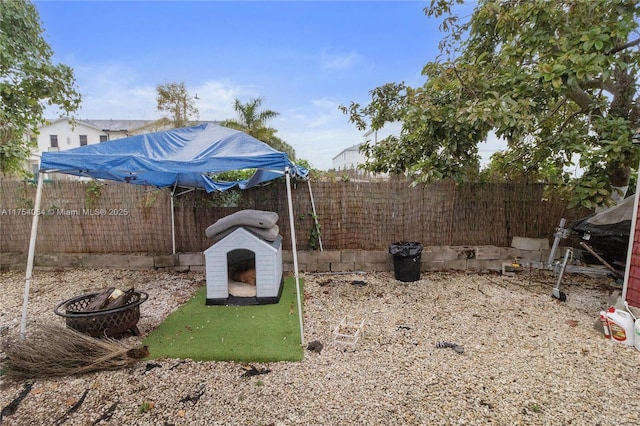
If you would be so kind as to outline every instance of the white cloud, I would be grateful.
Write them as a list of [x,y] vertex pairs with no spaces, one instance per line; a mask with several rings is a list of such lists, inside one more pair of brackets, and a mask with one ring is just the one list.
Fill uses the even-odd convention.
[[278,133],[283,140],[292,145],[296,153],[296,157],[309,161],[313,168],[324,170],[332,169],[332,159],[344,149],[362,141],[361,135],[354,126],[353,130],[345,129],[314,129],[282,130]]
[[325,125],[335,126],[337,123],[348,123],[348,117],[338,109],[340,102],[329,98],[316,99],[311,100],[305,105],[291,109],[279,116],[278,121],[287,126],[294,126],[308,128],[319,128]]
[[362,134],[338,108],[339,102],[329,98],[313,99],[306,104],[280,115],[274,125],[278,130],[278,136],[294,147],[297,157],[309,161],[313,167],[322,170],[332,169],[332,159],[344,149],[363,141]]
[[[74,72],[78,89],[82,96],[81,108],[76,114],[77,118],[86,119],[153,119],[157,118],[155,95],[155,86],[147,84],[139,84],[139,75],[126,65],[113,63],[109,64],[97,64],[93,66],[79,65],[74,65]],[[47,117],[56,117],[61,114],[57,108],[49,108],[46,113]]]
[[[127,66],[115,63],[106,65],[96,65],[91,67],[79,66],[74,67],[77,85],[82,95],[81,109],[75,115],[82,119],[144,119],[151,120],[159,118],[156,100],[156,86],[163,83],[157,82],[151,84],[141,82],[142,78]],[[234,118],[236,114],[233,108],[234,98],[253,97],[259,96],[252,88],[236,84],[230,80],[211,80],[195,86],[191,86],[186,82],[187,91],[194,96],[198,94],[195,104],[199,111],[201,120],[221,120]],[[61,115],[57,108],[49,108],[46,115],[49,119]]]
[[233,109],[234,99],[239,98],[242,103],[259,96],[252,88],[234,84],[229,80],[223,80],[219,81],[208,81],[198,86],[191,88],[187,85],[187,90],[195,96],[197,93],[198,99],[194,102],[199,111],[201,120],[216,120],[221,121],[227,119],[235,118],[237,114]]
[[354,51],[352,51],[345,53],[331,53],[328,49],[324,49],[321,53],[318,59],[323,69],[332,70],[346,70],[351,69],[360,64],[364,60],[364,56]]

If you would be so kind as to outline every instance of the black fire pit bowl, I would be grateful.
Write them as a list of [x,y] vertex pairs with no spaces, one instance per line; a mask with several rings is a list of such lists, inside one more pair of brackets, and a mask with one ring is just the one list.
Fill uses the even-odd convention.
[[116,308],[93,311],[84,311],[92,299],[100,293],[93,293],[77,296],[61,303],[55,308],[54,312],[58,315],[65,318],[67,327],[89,335],[95,337],[113,337],[129,331],[136,336],[140,334],[137,326],[140,316],[139,306],[148,299],[148,293],[137,291],[132,294],[131,299],[128,304]]

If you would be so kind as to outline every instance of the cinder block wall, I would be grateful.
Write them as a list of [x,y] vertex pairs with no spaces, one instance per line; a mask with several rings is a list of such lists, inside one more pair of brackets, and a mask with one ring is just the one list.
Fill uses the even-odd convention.
[[[424,247],[421,256],[421,271],[454,270],[501,271],[503,263],[510,263],[517,259],[523,264],[543,267],[548,258],[549,248],[527,249],[511,247],[506,248],[493,246],[438,246],[436,247]],[[34,269],[103,268],[126,269],[160,269],[185,272],[192,271],[204,272],[205,262],[203,253],[180,253],[173,255],[118,254],[36,254],[34,261]],[[394,257],[386,251],[339,250],[327,251],[299,251],[297,256],[299,271],[304,272],[378,272],[394,270]],[[0,258],[0,270],[18,270],[26,268],[26,253],[1,253]],[[293,253],[289,251],[283,251],[283,271],[290,272],[294,270]],[[562,257],[564,249],[559,249],[555,258]]]

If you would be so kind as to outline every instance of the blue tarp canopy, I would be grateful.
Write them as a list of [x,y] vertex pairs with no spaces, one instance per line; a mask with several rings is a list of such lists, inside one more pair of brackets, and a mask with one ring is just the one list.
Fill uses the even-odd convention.
[[[308,177],[308,170],[295,165],[285,153],[277,151],[268,145],[242,132],[212,124],[203,124],[197,126],[139,135],[57,152],[44,152],[41,161],[34,210],[39,212],[40,208],[44,172],[55,172],[157,187],[181,187],[203,189],[208,192],[228,190],[237,186],[242,190],[282,176],[286,177],[291,237],[301,341],[304,346],[303,320],[296,247],[290,177]],[[27,266],[21,325],[21,338],[25,336],[30,283],[32,278],[39,214],[33,214]],[[216,182],[208,175],[212,174],[243,169],[257,169],[249,180],[232,182]],[[175,232],[172,226],[173,250],[175,255]],[[173,222],[173,196],[171,196],[172,216]]]
[[[138,135],[97,144],[80,147],[58,152],[43,152],[40,168],[40,172],[54,172],[159,187],[182,187],[203,189],[208,192],[223,191],[236,187],[245,189],[282,176],[288,169],[290,176],[307,178],[308,171],[292,162],[285,153],[278,151],[246,133],[214,124],[204,124],[196,126]],[[244,169],[258,169],[249,180],[230,182],[214,181],[208,174]]]

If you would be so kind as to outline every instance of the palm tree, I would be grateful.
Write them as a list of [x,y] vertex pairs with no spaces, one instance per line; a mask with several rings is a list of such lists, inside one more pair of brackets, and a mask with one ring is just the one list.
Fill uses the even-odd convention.
[[279,115],[279,113],[271,110],[260,110],[264,98],[259,97],[250,100],[246,103],[242,103],[238,98],[234,99],[234,109],[238,114],[238,120],[225,120],[225,126],[235,128],[258,138],[258,134],[263,133],[267,129],[266,124],[267,121]]
[[265,122],[279,115],[279,113],[271,110],[261,110],[263,98],[259,97],[250,100],[246,103],[242,103],[238,98],[234,99],[234,109],[238,114],[238,120],[228,119],[223,122],[224,126],[240,130],[266,143],[276,149],[285,152],[291,159],[295,159],[295,152],[293,148],[275,135],[277,130],[267,126]]

